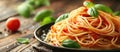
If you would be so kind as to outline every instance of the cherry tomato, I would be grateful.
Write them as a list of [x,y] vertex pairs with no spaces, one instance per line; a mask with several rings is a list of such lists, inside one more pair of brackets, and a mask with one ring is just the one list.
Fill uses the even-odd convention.
[[18,18],[12,17],[14,18],[9,18],[6,22],[6,28],[9,30],[13,32],[18,30],[20,26],[20,22]]

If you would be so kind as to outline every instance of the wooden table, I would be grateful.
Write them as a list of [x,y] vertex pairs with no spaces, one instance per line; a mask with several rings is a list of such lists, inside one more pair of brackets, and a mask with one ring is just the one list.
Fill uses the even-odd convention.
[[[34,46],[38,46],[39,44],[37,40],[35,39],[33,34],[35,29],[39,27],[40,25],[36,22],[33,21],[33,19],[34,15],[29,18],[25,18],[20,16],[19,15],[16,11],[16,7],[25,0],[8,0],[10,1],[6,0],[0,0],[0,13],[1,11],[0,18],[0,36],[2,36],[4,37],[0,37],[0,52],[37,52],[39,51],[35,51],[33,48]],[[63,13],[67,12],[71,12],[70,11],[79,7],[83,4],[81,3],[85,0],[51,0],[51,5],[49,6],[45,6],[39,7],[39,8],[35,10],[35,13],[42,9],[46,9],[45,8],[54,10],[55,11],[53,15],[55,17],[57,17]],[[11,17],[15,17],[19,18],[21,23],[21,28],[20,26],[19,32],[14,33],[10,34],[6,31],[5,24],[6,20]],[[30,39],[30,43],[28,44],[21,44],[16,41],[17,38],[19,38],[22,37],[28,38]],[[114,4],[114,2],[110,1],[108,2],[107,0],[107,4],[105,1],[105,3],[103,2],[99,2],[99,0],[96,0],[96,3],[99,3],[97,2],[105,4],[109,6],[113,6],[110,8],[114,8],[116,7],[112,7],[115,5],[111,5]],[[115,9],[118,9],[116,10],[120,9],[120,7]],[[112,3],[112,4],[108,4],[111,3]],[[5,36],[3,35],[7,35]]]

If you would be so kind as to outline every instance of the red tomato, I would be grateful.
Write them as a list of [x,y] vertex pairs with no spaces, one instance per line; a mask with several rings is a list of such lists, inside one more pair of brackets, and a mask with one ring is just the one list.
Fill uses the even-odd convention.
[[13,32],[18,30],[20,26],[20,22],[18,18],[12,17],[14,18],[9,18],[6,22],[6,28],[9,30]]

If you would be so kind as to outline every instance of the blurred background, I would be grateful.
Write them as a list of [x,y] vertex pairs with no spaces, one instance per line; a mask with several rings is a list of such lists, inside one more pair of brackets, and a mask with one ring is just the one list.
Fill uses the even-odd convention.
[[[39,1],[38,2],[37,0],[38,4],[35,4],[38,5],[36,8],[34,4],[33,8],[34,7],[35,8],[35,12],[38,12],[39,10],[47,8],[48,9],[54,10],[54,14],[56,14],[53,16],[57,17],[62,14],[59,13],[71,12],[70,11],[79,7],[82,6],[83,2],[84,1],[86,0],[49,0],[49,4],[47,3],[40,4]],[[23,3],[31,2],[31,3],[35,0],[0,0],[0,10],[1,12],[0,17],[3,18],[1,17],[6,18],[2,16],[8,16],[5,14],[9,13],[9,15],[12,15],[13,13],[17,13],[17,6],[18,8],[20,4],[21,5]],[[95,3],[99,3],[104,4],[110,7],[110,9],[111,7],[113,11],[120,10],[120,3],[119,5],[120,0],[91,0]],[[44,2],[45,1],[40,1],[40,2]]]

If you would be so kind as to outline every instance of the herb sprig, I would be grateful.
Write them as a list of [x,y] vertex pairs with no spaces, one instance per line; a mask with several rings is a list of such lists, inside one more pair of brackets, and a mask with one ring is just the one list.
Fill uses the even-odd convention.
[[105,12],[113,14],[111,13],[113,13],[111,9],[108,7],[102,4],[95,4],[89,1],[86,1],[82,4],[84,4],[84,7],[85,5],[88,9],[87,13],[91,16],[96,17],[94,18],[98,17],[99,13],[98,10],[104,11]]

